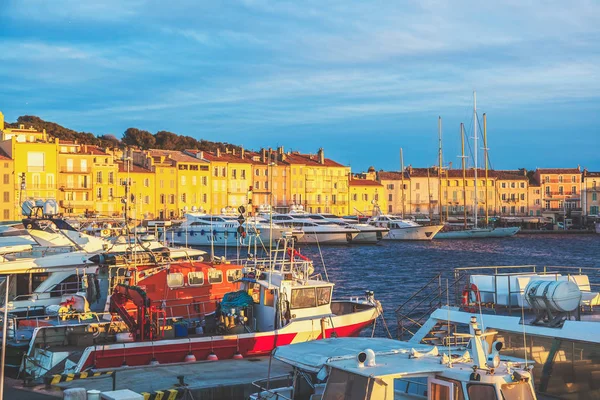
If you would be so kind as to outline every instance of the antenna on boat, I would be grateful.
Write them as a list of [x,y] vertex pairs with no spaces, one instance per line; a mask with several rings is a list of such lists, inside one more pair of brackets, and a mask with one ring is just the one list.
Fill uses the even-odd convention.
[[475,206],[474,215],[474,226],[476,230],[478,226],[478,205],[477,184],[477,180],[478,170],[477,172],[478,164],[478,145],[477,122],[476,97],[476,93],[477,92],[473,91],[473,111],[474,119],[473,123],[474,129],[474,208]]

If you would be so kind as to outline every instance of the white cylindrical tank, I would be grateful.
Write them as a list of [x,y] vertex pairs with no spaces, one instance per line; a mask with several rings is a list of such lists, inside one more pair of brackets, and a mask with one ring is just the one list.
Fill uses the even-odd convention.
[[35,207],[35,202],[32,200],[27,200],[22,203],[22,215],[25,216],[30,216],[34,207]]
[[525,298],[533,309],[546,310],[557,312],[570,312],[574,311],[579,307],[581,299],[581,291],[576,283],[569,281],[548,281],[537,280],[529,282],[525,289]]
[[45,215],[54,215],[58,214],[58,206],[56,200],[52,199],[48,199],[44,204],[44,206],[43,211]]

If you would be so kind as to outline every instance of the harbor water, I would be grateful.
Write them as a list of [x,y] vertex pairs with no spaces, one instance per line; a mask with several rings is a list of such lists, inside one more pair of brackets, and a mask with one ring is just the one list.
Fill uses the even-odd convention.
[[[446,278],[452,282],[454,268],[474,266],[501,266],[518,265],[600,267],[600,235],[594,234],[566,235],[556,234],[527,234],[506,238],[469,240],[395,241],[383,241],[377,245],[352,245],[330,246],[317,246],[304,246],[299,250],[314,261],[316,271],[324,274],[323,264],[324,262],[329,280],[335,283],[334,298],[347,298],[351,296],[363,295],[366,290],[372,290],[383,306],[386,320],[392,335],[396,336],[396,319],[394,310],[431,279],[439,273],[443,274],[444,286]],[[376,336],[383,336],[387,334],[381,324],[377,324]],[[228,258],[234,257],[235,249],[228,249],[227,254]],[[215,249],[215,254],[223,254],[224,249]]]

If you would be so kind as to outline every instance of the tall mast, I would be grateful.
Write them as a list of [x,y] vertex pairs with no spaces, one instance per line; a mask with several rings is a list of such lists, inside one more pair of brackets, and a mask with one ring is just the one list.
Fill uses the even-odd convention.
[[486,113],[483,113],[483,131],[484,151],[485,173],[485,223],[487,227],[489,219],[488,200],[488,158],[487,135],[487,124]]
[[463,206],[464,228],[467,229],[467,219],[466,196],[466,159],[464,151],[465,151],[464,128],[464,124],[462,123],[460,124],[461,138],[461,150],[462,148],[461,155],[462,166],[463,188]]
[[473,109],[474,139],[474,220],[474,227],[477,228],[478,224],[478,204],[477,183],[478,153],[478,145],[477,122],[476,99],[476,93],[474,90],[473,95]]
[[428,192],[429,212],[429,216],[430,222],[433,218],[432,199],[431,189],[430,184],[430,169],[431,168],[427,167],[427,186]]
[[400,148],[400,152],[401,170],[401,187],[402,215],[402,219],[404,219],[405,211],[405,202],[404,181],[404,171],[403,154],[403,150],[404,149]]
[[444,222],[443,221],[442,204],[442,161],[443,163],[442,156],[442,121],[441,116],[438,119],[438,139],[439,143],[438,150],[438,172],[439,202],[438,201],[439,207],[439,213],[440,223]]

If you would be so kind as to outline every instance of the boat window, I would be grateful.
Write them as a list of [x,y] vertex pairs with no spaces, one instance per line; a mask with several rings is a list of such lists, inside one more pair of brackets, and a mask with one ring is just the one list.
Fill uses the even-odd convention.
[[330,287],[317,287],[316,289],[316,293],[317,303],[319,306],[324,305],[330,304],[332,288]]
[[450,383],[453,384],[453,391],[454,397],[453,395],[454,400],[464,400],[464,394],[462,389],[462,385],[460,381],[455,380],[439,376],[436,376],[436,380],[445,381]]
[[322,399],[325,400],[336,400],[340,399],[353,400],[362,400],[366,398],[368,393],[369,378],[333,368],[328,380]]
[[293,289],[291,297],[291,308],[296,309],[307,308],[316,306],[315,292],[315,288],[303,288],[301,289]]
[[208,283],[213,284],[223,283],[222,271],[220,270],[214,269],[210,269],[208,272]]
[[231,269],[227,271],[227,281],[229,282],[233,282],[238,280],[242,278],[242,271],[239,269]]
[[79,279],[78,275],[74,274],[68,277],[58,284],[54,286],[51,292],[51,297],[60,297],[64,294],[77,293],[79,290]]
[[194,271],[188,273],[188,284],[191,286],[199,286],[204,284],[204,275],[202,271]]
[[468,397],[471,399],[481,399],[492,400],[497,399],[495,387],[491,385],[481,384],[468,384],[467,387]]
[[170,288],[176,288],[183,287],[184,285],[184,277],[182,273],[170,273],[168,274],[167,275],[167,286]]
[[501,393],[504,400],[533,400],[534,396],[532,392],[531,387],[527,382],[517,382],[513,383],[503,384],[501,387]]
[[272,289],[268,289],[262,288],[263,292],[263,304],[266,306],[273,307],[274,303],[274,290]]

